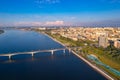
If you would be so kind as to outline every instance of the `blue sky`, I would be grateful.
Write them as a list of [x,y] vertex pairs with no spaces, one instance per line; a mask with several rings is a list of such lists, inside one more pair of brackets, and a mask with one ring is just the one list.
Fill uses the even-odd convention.
[[0,0],[0,26],[62,26],[66,25],[83,26],[120,26],[120,0]]

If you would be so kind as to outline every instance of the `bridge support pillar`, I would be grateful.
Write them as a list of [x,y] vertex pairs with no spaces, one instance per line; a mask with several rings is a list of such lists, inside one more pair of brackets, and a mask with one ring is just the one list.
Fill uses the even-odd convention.
[[11,60],[11,55],[9,55],[9,60]]
[[63,53],[65,53],[65,49],[63,49]]
[[34,54],[32,51],[32,56],[33,58]]
[[52,49],[51,52],[52,56],[54,53],[54,51]]

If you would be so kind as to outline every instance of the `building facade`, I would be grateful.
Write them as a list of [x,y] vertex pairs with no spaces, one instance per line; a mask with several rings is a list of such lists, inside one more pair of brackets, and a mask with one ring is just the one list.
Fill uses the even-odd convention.
[[98,42],[99,46],[100,47],[106,48],[108,45],[108,40],[106,35],[100,35],[98,38],[98,39],[99,44]]
[[115,42],[114,40],[114,47],[116,48],[120,48],[120,40],[116,40]]

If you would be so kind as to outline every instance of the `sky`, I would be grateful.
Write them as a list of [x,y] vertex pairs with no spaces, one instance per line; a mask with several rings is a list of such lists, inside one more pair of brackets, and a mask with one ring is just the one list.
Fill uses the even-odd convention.
[[0,0],[0,26],[120,26],[120,0]]

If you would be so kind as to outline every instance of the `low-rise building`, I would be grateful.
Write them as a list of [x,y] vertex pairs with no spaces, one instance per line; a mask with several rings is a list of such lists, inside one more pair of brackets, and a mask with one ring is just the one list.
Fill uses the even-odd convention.
[[114,44],[115,48],[120,48],[120,40],[116,40],[115,42],[114,40]]

